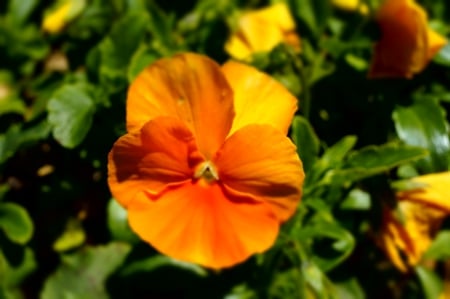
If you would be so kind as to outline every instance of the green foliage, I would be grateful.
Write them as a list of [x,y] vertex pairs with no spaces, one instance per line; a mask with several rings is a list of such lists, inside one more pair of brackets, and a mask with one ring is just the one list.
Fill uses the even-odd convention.
[[[399,272],[377,246],[383,207],[395,207],[394,193],[424,187],[408,179],[419,175],[448,171],[450,166],[449,119],[450,97],[450,44],[446,45],[432,60],[425,70],[411,79],[368,79],[374,44],[381,34],[373,17],[380,0],[360,1],[370,9],[368,14],[339,10],[328,0],[285,0],[294,17],[301,40],[301,52],[282,44],[267,52],[256,53],[248,63],[275,78],[298,98],[298,107],[289,135],[296,146],[306,174],[301,202],[294,217],[281,226],[279,237],[272,248],[232,268],[216,271],[161,255],[129,228],[127,211],[111,197],[107,182],[107,155],[116,139],[125,133],[125,103],[128,86],[140,72],[157,59],[185,51],[202,53],[221,63],[231,58],[224,50],[225,41],[237,27],[240,13],[280,1],[205,0],[191,1],[133,0],[103,0],[77,1],[60,32],[48,33],[42,29],[42,20],[64,1],[6,0],[0,3],[0,298],[224,298],[228,299],[273,298],[335,299],[394,298],[438,298],[449,273],[444,273],[449,259],[450,222],[445,218],[419,264],[406,274]],[[447,0],[418,1],[429,13],[430,26],[448,37],[450,5]]]

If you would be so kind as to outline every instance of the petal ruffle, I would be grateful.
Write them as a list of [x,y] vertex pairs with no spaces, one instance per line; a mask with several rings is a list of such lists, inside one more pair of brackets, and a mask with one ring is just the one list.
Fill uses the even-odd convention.
[[246,125],[253,124],[269,124],[277,128],[286,134],[292,121],[293,116],[297,108],[297,99],[282,85],[267,75],[254,68],[241,63],[230,61],[222,66],[222,70],[226,77],[234,92],[235,109],[236,113],[229,136]]
[[214,160],[219,173],[219,178],[229,192],[236,194],[246,194],[260,201],[269,203],[280,221],[285,221],[294,213],[302,195],[302,187],[304,176],[302,164],[297,154],[296,149],[292,142],[278,130],[268,125],[250,125],[241,129],[228,138]]
[[262,252],[269,248],[275,241],[279,228],[279,223],[267,204],[253,201],[251,198],[226,196],[218,183],[207,185],[191,181],[165,190],[161,197],[154,200],[150,200],[144,196],[140,196],[128,207],[128,213],[130,226],[140,237],[148,242],[161,252],[176,259],[192,262],[208,267],[217,269],[231,266],[243,261],[253,254]]
[[144,125],[140,131],[129,133],[121,137],[114,145],[108,156],[108,182],[113,196],[125,207],[129,206],[131,201],[140,193],[151,194],[157,194],[169,185],[178,184],[190,179],[193,174],[193,167],[204,159],[196,148],[194,136],[183,123],[175,118],[167,117],[160,117],[150,121]]
[[170,116],[178,118],[184,122],[195,135],[199,149],[205,156],[209,157],[219,148],[230,130],[234,115],[233,104],[233,93],[221,71],[220,66],[212,60],[204,56],[190,53],[185,53],[169,58],[162,59],[147,67],[135,80],[129,89],[127,103],[127,128],[129,132],[137,131],[149,120],[159,116]]

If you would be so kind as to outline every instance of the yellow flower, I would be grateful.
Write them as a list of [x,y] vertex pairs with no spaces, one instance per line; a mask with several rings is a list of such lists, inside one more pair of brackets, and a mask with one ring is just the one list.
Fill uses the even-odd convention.
[[61,32],[68,23],[77,16],[79,15],[85,6],[85,0],[67,0],[58,4],[57,7],[50,12],[46,14],[42,23],[42,29],[46,32],[54,34]]
[[331,0],[332,5],[339,9],[352,12],[354,11],[358,11],[360,13],[364,15],[368,14],[369,10],[367,5],[360,0]]
[[237,29],[228,40],[225,45],[225,50],[232,56],[238,59],[247,59],[253,54],[259,52],[267,52],[271,50],[281,42],[291,45],[295,49],[300,50],[300,39],[295,30],[295,23],[287,5],[283,3],[278,3],[265,8],[244,13],[239,17]]
[[413,75],[422,71],[428,64],[433,57],[441,48],[447,44],[446,38],[440,35],[428,27],[428,20],[427,15],[423,8],[412,0],[385,0],[377,13],[376,19],[381,29],[381,39],[377,42],[369,74],[369,78],[397,77],[412,78]]
[[411,190],[396,192],[397,205],[396,209],[385,208],[383,212],[383,226],[378,240],[380,245],[386,253],[388,257],[397,268],[403,272],[408,271],[409,266],[413,266],[419,263],[423,255],[429,247],[433,239],[434,234],[439,228],[444,217],[450,214],[450,177],[450,172],[443,172],[445,173],[432,174],[420,176],[412,179],[412,183],[417,183],[419,187]]

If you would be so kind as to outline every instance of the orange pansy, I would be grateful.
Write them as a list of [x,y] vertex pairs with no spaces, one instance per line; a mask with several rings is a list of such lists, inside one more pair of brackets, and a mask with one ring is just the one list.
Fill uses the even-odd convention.
[[301,197],[304,173],[294,145],[286,136],[288,128],[297,107],[295,98],[281,85],[268,76],[249,66],[235,62],[229,62],[221,67],[207,57],[195,54],[186,53],[169,58],[162,59],[146,68],[129,87],[127,103],[127,133],[116,141],[108,157],[108,182],[113,195],[121,205],[127,209],[131,228],[143,239],[168,256],[214,268],[228,267],[243,261],[253,254],[263,252],[273,244],[278,233],[280,224],[292,216]]
[[413,266],[420,262],[423,255],[429,247],[433,239],[434,233],[438,230],[443,218],[450,214],[450,183],[450,172],[425,175],[414,178],[413,182],[422,186],[418,188],[410,190],[397,192],[396,196],[397,202],[396,210],[388,208],[384,208],[383,217],[383,224],[379,240],[380,245],[385,251],[392,263],[401,271],[406,272],[409,266]]
[[381,29],[381,39],[377,42],[369,74],[369,78],[398,77],[410,78],[415,74],[421,72],[440,49],[447,44],[446,38],[440,35],[428,27],[428,20],[426,12],[413,0],[385,0],[377,13],[376,19]]
[[290,13],[288,6],[284,3],[278,3],[268,7],[243,13],[239,18],[236,30],[229,38],[225,45],[225,50],[232,56],[238,59],[247,59],[253,54],[259,52],[267,52],[271,50],[281,42],[291,45],[295,49],[300,49],[300,39],[296,32],[294,20]]

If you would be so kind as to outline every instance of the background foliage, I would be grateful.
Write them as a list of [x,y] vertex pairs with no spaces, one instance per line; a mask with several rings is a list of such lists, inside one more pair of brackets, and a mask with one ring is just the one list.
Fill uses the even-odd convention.
[[[368,80],[366,76],[374,43],[380,34],[376,25],[368,16],[336,10],[327,0],[288,0],[302,40],[302,51],[298,56],[282,44],[269,53],[255,55],[252,64],[275,77],[299,98],[300,109],[293,123],[291,137],[297,145],[307,174],[302,203],[296,216],[285,225],[275,246],[267,252],[231,269],[216,272],[161,256],[131,232],[126,224],[126,213],[111,197],[106,182],[106,157],[114,141],[124,133],[126,87],[147,63],[184,50],[204,53],[221,63],[229,59],[223,48],[239,10],[267,6],[269,1],[212,0],[186,1],[103,0],[79,1],[80,10],[60,33],[48,34],[41,29],[42,18],[52,9],[46,0],[7,0],[0,4],[0,298],[262,298],[436,298],[442,289],[444,261],[449,258],[450,222],[446,221],[427,255],[438,263],[433,267],[417,266],[415,273],[403,274],[394,268],[374,242],[381,220],[381,205],[392,199],[391,182],[420,174],[450,170],[450,156],[448,114],[450,103],[450,45],[444,48],[424,72],[409,80]],[[422,0],[421,4],[429,13],[431,26],[444,35],[450,36],[450,5],[447,0]]]

